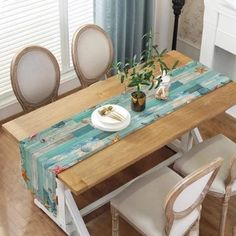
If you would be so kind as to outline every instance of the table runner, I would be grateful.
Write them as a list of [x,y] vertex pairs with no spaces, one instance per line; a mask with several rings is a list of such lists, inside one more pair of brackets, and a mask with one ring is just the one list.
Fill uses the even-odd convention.
[[[164,101],[155,99],[155,90],[145,90],[147,97],[146,109],[142,112],[137,113],[131,110],[130,105],[130,92],[123,93],[84,111],[68,119],[62,121],[41,132],[30,137],[20,142],[20,146],[22,165],[22,175],[28,187],[35,195],[40,202],[56,215],[57,206],[56,201],[56,175],[62,171],[83,160],[102,149],[115,143],[129,134],[143,127],[176,110],[195,99],[204,95],[230,82],[231,80],[225,76],[209,69],[200,63],[192,61],[183,67],[175,69],[171,73],[171,85],[168,100]],[[93,127],[90,120],[90,116],[95,109],[106,104],[117,104],[122,106],[130,112],[131,116],[131,124],[126,128],[118,132],[104,132]]]

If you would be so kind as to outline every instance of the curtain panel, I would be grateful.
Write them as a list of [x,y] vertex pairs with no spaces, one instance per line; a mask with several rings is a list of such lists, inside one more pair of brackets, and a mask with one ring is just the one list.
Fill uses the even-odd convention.
[[155,5],[155,0],[94,0],[94,19],[95,23],[103,28],[110,36],[112,40],[114,49],[114,61],[121,61],[123,62],[132,58],[135,54],[139,55],[143,48],[143,43],[142,36],[146,33],[151,32],[154,23]]

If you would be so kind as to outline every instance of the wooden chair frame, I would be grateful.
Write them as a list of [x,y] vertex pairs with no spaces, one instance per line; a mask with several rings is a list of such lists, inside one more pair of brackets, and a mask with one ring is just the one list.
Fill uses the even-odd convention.
[[[221,158],[217,158],[216,160],[212,162],[208,165],[202,167],[186,177],[174,187],[166,198],[164,205],[167,222],[165,229],[167,235],[169,235],[171,229],[174,221],[176,219],[180,219],[185,217],[189,214],[195,209],[201,209],[201,205],[205,197],[209,190],[209,189],[217,174],[223,161],[223,159]],[[177,198],[182,191],[194,182],[212,171],[214,172],[208,181],[207,184],[199,197],[190,207],[185,210],[181,212],[176,212],[173,210],[173,206]],[[197,225],[200,219],[199,217],[198,222],[195,222]]]
[[[198,209],[199,212],[201,212],[201,204],[209,190],[210,187],[222,164],[223,160],[222,158],[218,158],[209,164],[197,170],[193,173],[189,175],[177,184],[170,192],[166,197],[164,204],[165,213],[166,219],[165,231],[165,235],[169,235],[175,219],[180,219],[185,217],[189,214],[195,209]],[[187,187],[197,180],[211,172],[213,172],[205,187],[200,196],[190,207],[185,210],[181,212],[173,212],[173,206],[177,198],[182,191]],[[133,224],[117,209],[111,205],[112,225],[112,236],[119,236],[119,216],[120,216],[132,225],[137,231],[143,235],[146,235]],[[191,235],[191,232],[195,231],[199,229],[200,213],[198,219],[190,227],[185,233],[185,235]]]
[[221,198],[222,200],[222,206],[220,223],[219,228],[219,236],[224,236],[225,232],[225,227],[227,218],[228,206],[231,195],[232,196],[236,195],[236,191],[232,191],[232,186],[233,184],[236,180],[236,156],[232,158],[228,176],[225,182],[225,186],[226,186],[225,190],[225,194],[214,192],[210,190],[208,193],[210,195],[217,198]]
[[[112,64],[113,56],[113,47],[112,42],[109,36],[103,29],[98,26],[94,24],[88,24],[79,28],[75,33],[73,37],[71,49],[72,59],[75,71],[81,83],[82,88],[88,87],[90,85],[98,81],[104,75],[106,75]],[[83,73],[81,69],[80,64],[78,57],[77,51],[78,45],[78,40],[81,35],[88,29],[93,29],[97,30],[103,34],[106,38],[108,42],[109,46],[109,50],[110,54],[109,62],[106,67],[105,70],[96,77],[91,79],[88,79]]]
[[[31,45],[33,46],[28,46],[20,50],[13,58],[11,63],[10,74],[13,91],[17,99],[21,105],[24,111],[27,112],[34,110],[34,109],[47,104],[55,100],[58,96],[58,91],[60,83],[60,68],[56,59],[54,55],[47,49],[43,47],[36,45]],[[51,60],[53,64],[55,71],[55,85],[53,90],[51,94],[40,102],[38,103],[32,103],[26,100],[23,95],[20,89],[17,77],[17,73],[18,65],[21,59],[26,53],[30,52],[31,51],[40,51],[46,54]]]

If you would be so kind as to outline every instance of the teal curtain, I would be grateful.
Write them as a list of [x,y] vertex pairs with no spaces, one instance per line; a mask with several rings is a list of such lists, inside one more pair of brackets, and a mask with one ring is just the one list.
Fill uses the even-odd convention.
[[114,49],[114,61],[123,61],[131,59],[135,54],[139,55],[143,48],[144,43],[141,37],[146,33],[150,32],[152,29],[154,17],[154,0],[94,0],[94,17],[95,23],[103,28],[110,36],[112,40]]

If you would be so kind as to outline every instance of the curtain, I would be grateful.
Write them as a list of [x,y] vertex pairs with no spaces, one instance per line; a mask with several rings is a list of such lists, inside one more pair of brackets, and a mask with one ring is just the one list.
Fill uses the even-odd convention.
[[143,48],[144,44],[142,38],[143,35],[153,30],[152,28],[154,20],[155,0],[94,0],[94,19],[95,23],[103,28],[110,36],[112,40],[114,49],[114,61],[123,61],[131,59],[135,54],[139,55]]

